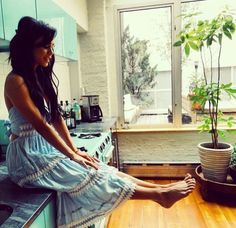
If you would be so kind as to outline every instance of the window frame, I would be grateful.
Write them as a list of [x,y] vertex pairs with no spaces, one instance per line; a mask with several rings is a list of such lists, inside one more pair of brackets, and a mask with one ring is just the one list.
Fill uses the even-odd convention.
[[[116,59],[116,65],[118,97],[118,127],[121,129],[132,129],[136,130],[151,129],[153,130],[158,129],[192,129],[190,130],[196,129],[196,125],[189,124],[189,126],[183,125],[182,120],[182,86],[181,65],[182,55],[181,51],[181,47],[173,47],[177,35],[181,29],[181,17],[178,16],[181,14],[181,4],[190,2],[207,1],[205,0],[159,0],[154,3],[140,3],[119,5],[114,7],[114,18],[115,37]],[[121,72],[121,33],[122,17],[120,17],[121,12],[133,11],[141,9],[161,8],[162,7],[171,7],[171,24],[172,22],[171,31],[171,39],[172,43],[171,50],[171,82],[173,119],[173,124],[154,124],[146,125],[124,124],[124,113],[123,94]]]

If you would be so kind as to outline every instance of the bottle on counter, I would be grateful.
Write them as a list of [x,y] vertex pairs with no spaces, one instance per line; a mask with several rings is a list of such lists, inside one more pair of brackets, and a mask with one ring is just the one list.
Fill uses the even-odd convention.
[[76,128],[76,115],[72,108],[71,107],[70,113],[69,120],[70,118],[70,123],[68,127],[68,129],[71,129]]
[[64,118],[64,112],[63,101],[60,101],[59,105],[57,106],[59,106],[59,110],[63,118]]
[[67,99],[64,104],[64,116],[63,116],[65,121],[68,128],[69,129],[71,129],[72,124],[71,121],[71,114],[73,115],[72,113],[71,106],[68,101]]
[[68,114],[69,114],[71,109],[71,105],[69,103],[67,99],[65,102],[64,111]]
[[80,116],[79,117],[81,123],[83,120],[83,101],[82,96],[79,101],[80,111]]
[[75,98],[73,100],[73,106],[72,107],[75,114],[76,123],[79,124],[80,124],[81,118],[81,109],[79,104]]

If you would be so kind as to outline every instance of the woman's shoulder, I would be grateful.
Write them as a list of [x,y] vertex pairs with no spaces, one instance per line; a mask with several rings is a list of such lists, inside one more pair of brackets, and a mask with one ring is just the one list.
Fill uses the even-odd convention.
[[13,88],[14,87],[18,87],[24,84],[24,80],[23,77],[18,74],[14,73],[15,72],[11,72],[7,75],[6,80],[6,86],[9,87]]

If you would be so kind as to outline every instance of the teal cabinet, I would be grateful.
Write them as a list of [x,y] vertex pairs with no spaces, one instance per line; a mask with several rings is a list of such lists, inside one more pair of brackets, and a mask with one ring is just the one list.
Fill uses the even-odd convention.
[[53,27],[56,28],[57,32],[57,36],[55,38],[55,54],[61,56],[65,57],[72,60],[77,60],[77,32],[76,23],[74,19],[70,16],[62,9],[55,3],[51,0],[36,0],[37,15],[37,19],[41,20],[47,23]]
[[72,60],[76,60],[78,59],[78,55],[77,38],[77,33],[76,22],[73,18],[68,15],[65,15],[64,20],[64,56]]
[[3,24],[3,20],[2,5],[2,1],[0,0],[0,39],[4,39],[4,35]]
[[74,19],[55,3],[51,0],[0,0],[0,37],[1,41],[0,49],[3,48],[3,41],[5,42],[4,45],[7,47],[10,41],[15,34],[15,31],[17,28],[18,23],[21,17],[26,16],[30,16],[37,19],[41,20],[57,29],[57,35],[55,38],[55,54],[66,58],[72,60],[78,60],[77,37],[77,32],[76,23]]
[[55,28],[56,28],[57,32],[57,36],[55,38],[55,54],[58,55],[63,56],[63,51],[64,53],[63,46],[63,31],[64,27],[63,23],[64,17],[64,11],[55,3],[51,0],[36,0],[37,10],[37,19],[41,20]]
[[44,211],[42,211],[30,226],[30,228],[42,228],[40,227],[45,228],[45,222]]
[[14,35],[15,35],[15,31],[17,28],[18,23],[21,17],[26,16],[30,16],[34,18],[36,18],[36,10],[35,1],[33,0],[1,0],[2,2],[2,7],[3,19],[5,38],[7,40],[11,40]]
[[49,203],[44,209],[33,222],[30,226],[30,228],[56,228],[56,212],[55,201],[53,200],[49,202]]
[[56,228],[56,208],[55,203],[56,202],[52,201],[45,207],[44,212],[45,224],[45,228]]

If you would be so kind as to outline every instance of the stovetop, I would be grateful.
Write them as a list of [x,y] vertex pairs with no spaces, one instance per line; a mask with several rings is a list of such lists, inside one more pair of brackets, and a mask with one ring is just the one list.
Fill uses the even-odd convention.
[[104,157],[109,150],[113,147],[112,143],[111,132],[101,132],[97,133],[95,132],[89,133],[73,132],[71,133],[72,139],[73,141],[77,148],[78,148],[82,151],[84,151],[97,158],[101,160],[104,160]]

